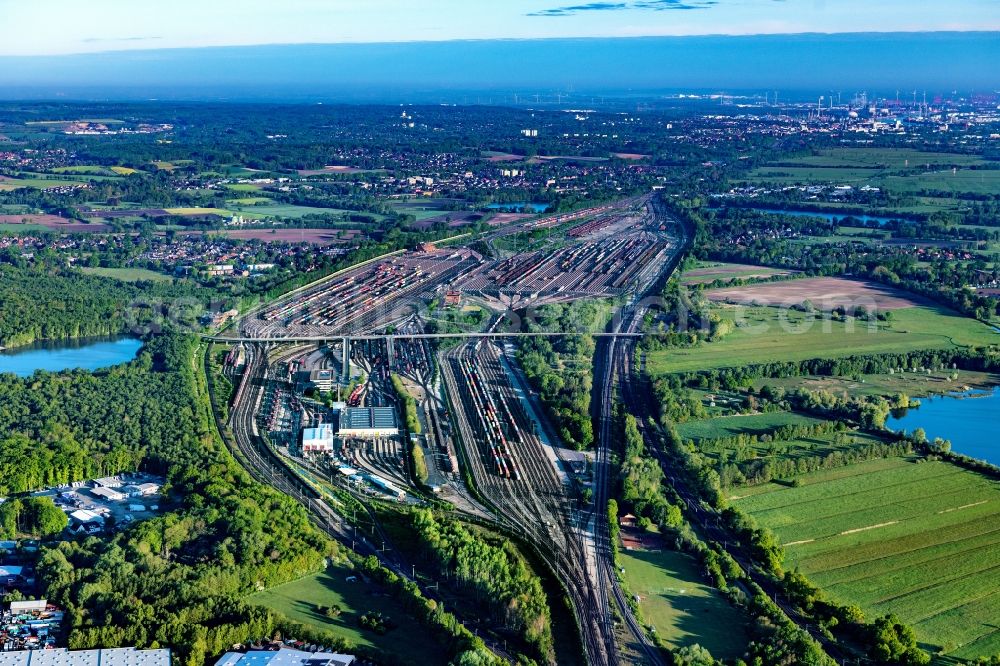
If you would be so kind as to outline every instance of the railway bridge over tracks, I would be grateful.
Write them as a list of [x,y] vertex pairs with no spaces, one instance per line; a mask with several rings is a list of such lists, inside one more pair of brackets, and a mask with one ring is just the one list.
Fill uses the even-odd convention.
[[312,343],[319,344],[338,341],[343,345],[343,360],[342,375],[346,377],[349,373],[349,364],[351,344],[355,341],[384,340],[390,357],[396,340],[409,340],[469,338],[487,339],[496,338],[541,337],[563,337],[581,335],[604,338],[636,338],[643,337],[645,333],[629,332],[506,332],[481,332],[477,333],[443,333],[431,334],[427,333],[395,334],[338,335],[298,337],[234,337],[203,335],[203,339],[207,341],[234,344],[293,344]]

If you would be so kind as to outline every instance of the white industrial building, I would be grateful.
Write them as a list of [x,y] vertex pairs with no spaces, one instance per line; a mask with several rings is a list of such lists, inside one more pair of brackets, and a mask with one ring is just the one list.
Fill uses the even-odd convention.
[[334,431],[332,425],[328,424],[321,424],[317,427],[313,428],[305,428],[302,432],[302,444],[301,449],[302,453],[332,453],[334,444]]
[[106,520],[104,516],[98,513],[87,510],[81,509],[71,512],[69,515],[70,523],[69,527],[71,531],[79,533],[93,533],[101,530],[105,526]]
[[95,488],[90,489],[90,493],[99,499],[103,499],[108,501],[117,502],[123,501],[127,497],[124,493],[110,487],[99,486]]
[[160,484],[149,482],[125,486],[122,490],[123,493],[130,497],[144,497],[158,494],[161,488]]
[[352,666],[355,662],[355,656],[328,652],[308,652],[285,648],[277,650],[260,650],[244,653],[234,652],[226,654],[216,662],[215,666]]
[[41,600],[35,600],[13,601],[9,603],[9,610],[12,615],[17,615],[36,612],[44,612],[47,607],[47,600],[43,599]]

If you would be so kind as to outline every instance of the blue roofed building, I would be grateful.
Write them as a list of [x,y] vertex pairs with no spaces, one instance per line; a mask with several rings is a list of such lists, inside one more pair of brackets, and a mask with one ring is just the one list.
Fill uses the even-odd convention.
[[283,647],[278,650],[257,650],[244,653],[238,652],[232,652],[225,655],[216,662],[215,666],[352,666],[355,662],[355,656],[326,652],[308,652]]

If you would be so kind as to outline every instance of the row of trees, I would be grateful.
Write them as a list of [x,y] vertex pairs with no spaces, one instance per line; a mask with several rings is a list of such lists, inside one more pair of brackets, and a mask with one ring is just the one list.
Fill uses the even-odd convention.
[[538,392],[550,418],[558,428],[560,437],[567,446],[582,450],[592,447],[594,440],[590,410],[592,386],[592,361],[595,349],[594,338],[584,333],[603,330],[610,315],[607,303],[599,301],[577,301],[566,305],[546,305],[526,313],[522,320],[527,332],[542,331],[577,333],[569,336],[557,338],[522,338],[518,353],[518,360],[528,379]]
[[[629,480],[628,464],[623,465],[622,495],[641,496],[642,500],[634,504],[622,498],[623,504],[636,508],[641,521],[652,522],[641,512],[651,507],[667,507],[658,525],[661,533],[674,548],[688,553],[700,562],[707,582],[713,585],[748,617],[751,639],[743,659],[737,660],[736,664],[757,664],[761,666],[777,666],[791,663],[818,666],[829,666],[832,662],[809,635],[789,620],[781,610],[724,550],[701,541],[686,521],[680,509],[681,499],[670,485],[662,483],[663,473],[658,463],[651,463],[656,467],[638,487]],[[619,408],[616,412],[616,419],[620,427],[618,439],[619,453],[625,460],[652,460],[645,449],[644,439],[633,416],[625,413]],[[707,649],[696,646],[670,652],[672,663],[705,666],[718,663]],[[618,501],[612,498],[608,504],[609,536],[615,553],[619,534],[618,516],[621,509]],[[670,649],[658,635],[653,639],[663,648]],[[651,437],[660,437],[656,430],[649,429]],[[634,612],[641,618],[641,608],[633,607]]]
[[416,401],[406,388],[398,374],[392,374],[391,379],[392,385],[395,391],[397,400],[400,407],[401,415],[405,421],[407,430],[413,434],[420,434],[422,429],[417,412],[417,406]]
[[787,479],[811,472],[848,466],[867,461],[912,454],[913,448],[906,440],[892,443],[875,443],[847,448],[843,450],[832,450],[819,455],[781,456],[754,459],[742,462],[721,464],[719,468],[720,485],[726,489],[741,485],[757,485],[767,483],[775,479]]
[[531,570],[509,542],[505,541],[492,542],[456,521],[436,516],[430,509],[415,511],[412,516],[412,524],[424,554],[438,570],[453,575],[459,586],[472,592],[478,604],[489,613],[493,620],[518,633],[530,648],[535,657],[544,661],[550,661],[553,646],[548,603],[539,578]]
[[11,539],[18,535],[26,535],[36,538],[44,538],[60,534],[68,526],[68,516],[48,497],[29,497],[22,499],[11,499],[0,504],[0,539]]
[[777,361],[730,368],[714,369],[675,374],[662,378],[670,391],[682,386],[716,391],[721,389],[732,390],[750,387],[762,379],[810,376],[848,376],[890,374],[898,372],[916,372],[929,369],[955,369],[985,371],[993,371],[1000,367],[1000,358],[976,349],[942,349],[913,351],[904,353],[870,354],[838,358],[821,358],[798,361]]
[[675,528],[683,522],[680,508],[666,500],[663,490],[664,474],[657,460],[648,454],[635,417],[618,408],[616,415],[620,434],[619,438],[622,463],[620,467],[621,498],[643,525],[652,523],[664,528]]

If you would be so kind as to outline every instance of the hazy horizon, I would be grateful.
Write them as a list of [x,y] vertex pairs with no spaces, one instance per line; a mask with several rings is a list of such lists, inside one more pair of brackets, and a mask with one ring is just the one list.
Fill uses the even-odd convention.
[[[2,1],[4,21],[0,26],[0,55],[58,55],[158,48],[443,41],[475,39],[597,38],[608,37],[738,35],[819,33],[958,31],[1000,30],[1000,4],[993,0],[952,0],[948,3],[912,2],[905,0],[838,0],[831,2],[792,0],[507,0],[497,3],[442,0],[420,3],[403,0],[285,0],[241,0],[236,11],[229,3],[198,0],[173,0],[169,3],[125,2],[118,0],[37,0],[16,3]],[[42,30],[24,29],[44,25]]]
[[898,90],[995,92],[1000,86],[1000,39],[995,32],[900,32],[731,36],[460,40],[435,42],[269,45],[121,51],[65,56],[0,56],[0,97],[10,98],[94,99],[98,98],[257,99],[405,101],[416,95],[431,96],[441,92],[474,91],[513,93],[555,91],[584,94],[631,93],[689,89],[693,90],[876,91],[889,95]]

